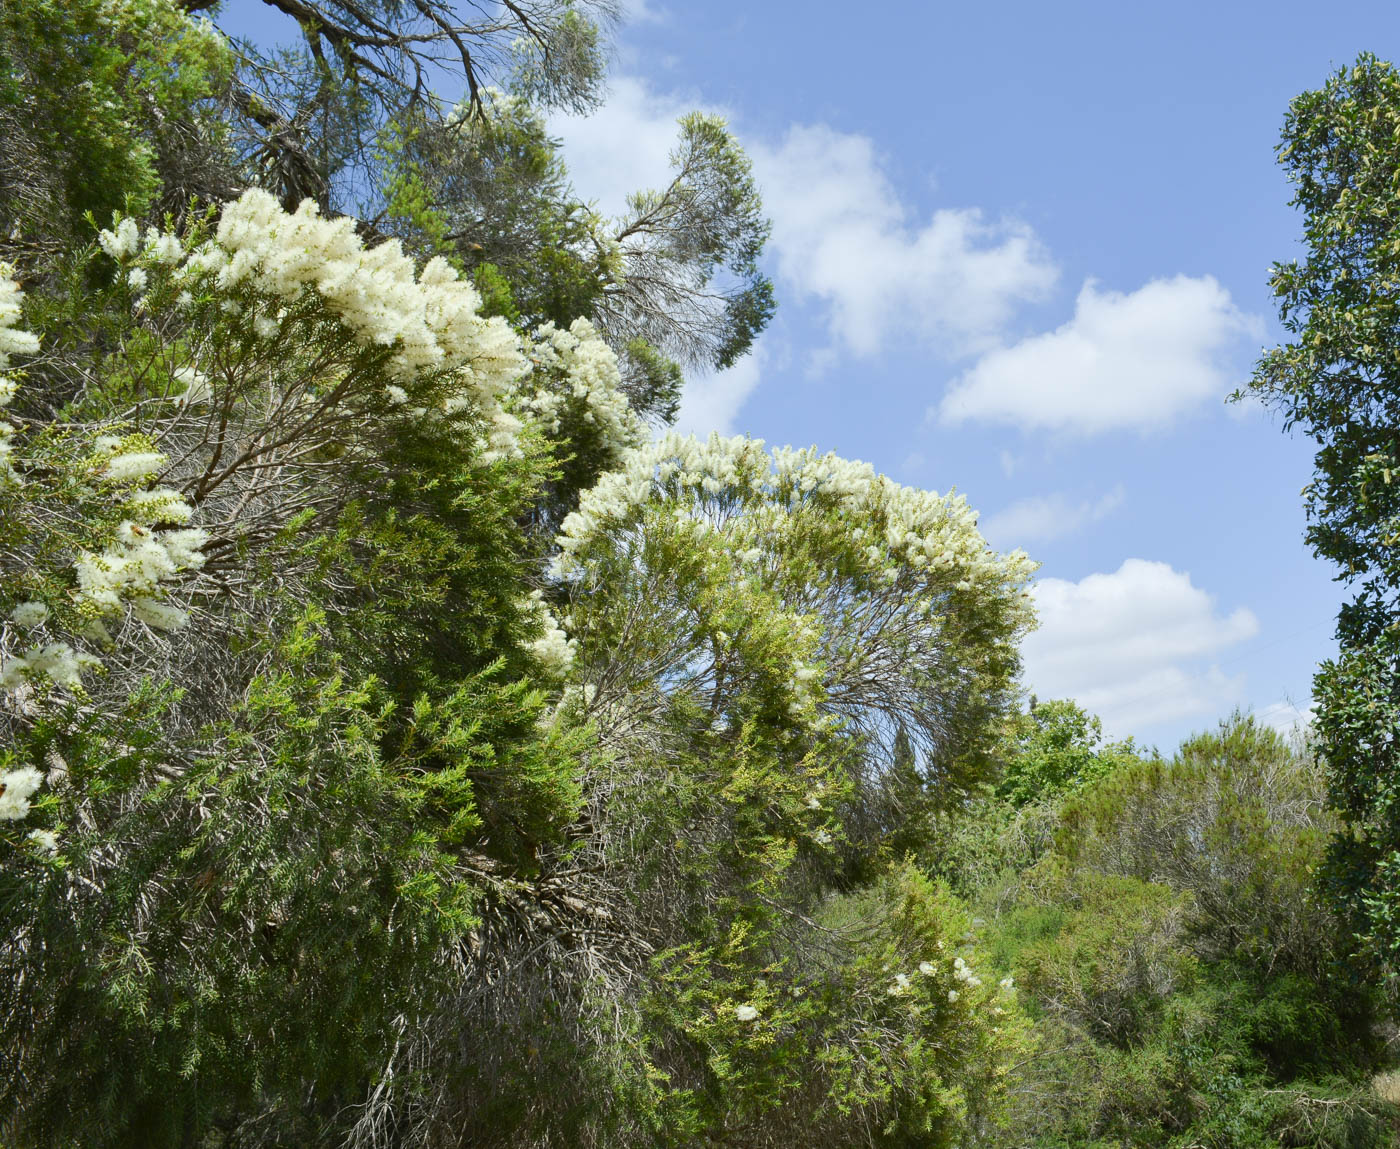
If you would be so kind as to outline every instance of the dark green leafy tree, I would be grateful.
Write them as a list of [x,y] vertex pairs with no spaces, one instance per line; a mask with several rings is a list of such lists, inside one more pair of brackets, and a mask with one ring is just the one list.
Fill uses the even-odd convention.
[[220,107],[233,71],[234,56],[225,40],[205,24],[164,3],[133,3],[121,9],[95,0],[24,0],[0,8],[0,258],[30,270],[48,269],[64,251],[93,237],[87,215],[106,225],[115,211],[183,213],[191,196],[226,196],[235,185],[228,156],[223,152]]
[[1009,725],[1003,751],[1005,758],[1004,773],[995,790],[996,796],[1019,806],[1044,800],[1060,798],[1137,757],[1133,742],[1104,743],[1101,720],[1069,700],[1032,701],[1027,712],[1016,716]]
[[1289,341],[1262,356],[1248,390],[1318,443],[1314,478],[1304,491],[1309,522],[1306,537],[1315,554],[1337,565],[1339,580],[1355,589],[1338,620],[1339,655],[1319,668],[1314,687],[1318,752],[1329,769],[1331,801],[1344,822],[1332,851],[1326,879],[1365,953],[1392,978],[1400,968],[1400,480],[1400,246],[1394,241],[1400,191],[1400,76],[1392,65],[1366,54],[1323,86],[1294,100],[1285,122],[1279,158],[1295,188],[1293,203],[1303,214],[1305,258],[1275,265],[1271,283]]

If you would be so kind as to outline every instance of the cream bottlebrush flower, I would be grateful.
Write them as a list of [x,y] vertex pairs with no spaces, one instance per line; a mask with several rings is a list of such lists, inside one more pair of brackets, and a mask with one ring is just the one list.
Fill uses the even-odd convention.
[[160,583],[171,579],[182,569],[199,569],[206,559],[200,549],[208,540],[207,533],[199,528],[156,532],[133,521],[125,521],[118,529],[118,542],[101,555],[86,551],[74,564],[79,586],[78,600],[92,605],[105,613],[116,611],[124,599],[135,597],[151,597]]
[[173,234],[158,232],[154,227],[147,230],[145,244],[147,252],[158,262],[170,265],[178,264],[184,257],[184,248],[179,238]]
[[177,570],[196,569],[203,567],[207,558],[202,549],[209,541],[209,533],[201,528],[189,528],[185,529],[161,532],[159,541]]
[[753,1006],[749,1004],[742,1004],[735,1007],[735,1015],[737,1020],[746,1023],[751,1023],[757,1020],[759,1016],[759,1011]]
[[570,639],[562,629],[552,626],[547,628],[545,634],[530,645],[531,651],[540,662],[553,673],[561,676],[567,673],[572,665],[575,655],[576,640]]
[[134,492],[128,500],[127,506],[134,520],[144,523],[187,523],[193,515],[193,510],[185,500],[181,493],[170,488],[155,488],[150,490]]
[[132,452],[113,456],[103,469],[104,477],[114,482],[125,482],[145,478],[156,473],[165,465],[167,458],[164,454],[157,452]]
[[147,273],[144,269],[137,267],[129,270],[126,274],[126,281],[131,288],[139,292],[145,290],[148,285],[148,278]]
[[541,592],[536,590],[521,604],[524,611],[533,615],[544,631],[542,636],[529,644],[530,651],[549,671],[561,677],[568,673],[575,655],[576,641],[568,636],[543,600]]
[[829,845],[832,841],[832,835],[824,828],[818,828],[813,835],[813,840],[819,845],[824,846]]
[[949,990],[948,992],[947,999],[950,1004],[955,1002],[959,999],[960,995],[957,990]]
[[37,627],[43,625],[49,614],[49,607],[42,602],[28,601],[19,604],[12,610],[10,616],[13,622],[22,627]]
[[0,690],[13,690],[24,684],[28,680],[29,662],[24,656],[12,656],[5,659],[0,659]]
[[19,329],[15,326],[20,321],[23,293],[16,282],[12,279],[13,269],[8,263],[0,262],[0,370],[8,366],[10,356],[14,354],[35,354],[39,348],[38,338],[31,333]]
[[183,628],[189,623],[188,614],[182,610],[148,597],[135,597],[130,601],[133,615],[154,629],[165,631],[175,631]]
[[893,982],[888,991],[891,995],[901,995],[909,991],[910,985],[910,980],[907,974],[901,973],[896,974]]
[[136,254],[140,248],[140,236],[138,226],[134,220],[127,218],[119,221],[114,230],[103,230],[99,232],[99,243],[103,251],[116,261],[122,262]]
[[0,664],[0,689],[15,689],[26,682],[45,677],[58,685],[74,689],[81,688],[81,671],[101,664],[92,656],[76,652],[67,643],[53,642],[44,645],[31,647],[21,655],[12,657]]
[[43,780],[42,772],[32,767],[24,767],[0,774],[0,820],[17,820],[26,816],[30,808],[29,799],[39,787]]
[[921,961],[918,966],[919,972],[925,976],[932,976],[936,973],[935,968],[929,961]]
[[66,643],[53,642],[26,651],[24,656],[31,676],[44,675],[58,685],[71,689],[81,689],[81,672],[100,665],[99,661],[90,655],[77,652]]
[[57,836],[52,830],[37,829],[30,832],[27,836],[27,840],[34,844],[36,849],[51,857],[58,853]]
[[185,366],[172,373],[172,378],[183,386],[182,390],[174,399],[184,407],[208,402],[212,396],[212,391],[207,377],[194,366]]

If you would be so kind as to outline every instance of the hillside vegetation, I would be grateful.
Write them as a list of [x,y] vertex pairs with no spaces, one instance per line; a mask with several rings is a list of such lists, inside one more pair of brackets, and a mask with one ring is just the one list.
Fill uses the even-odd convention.
[[[1394,647],[1389,415],[1340,430],[1352,471],[1336,466],[1314,542],[1372,572],[1325,685],[1317,734],[1290,740],[1237,713],[1167,756],[1104,736],[1072,700],[1023,703],[1018,643],[1034,625],[1028,557],[990,549],[962,497],[911,489],[837,455],[669,432],[688,373],[736,363],[775,314],[760,188],[726,123],[698,112],[678,120],[671,181],[608,219],[573,189],[544,114],[597,106],[615,13],[606,0],[533,0],[478,9],[431,0],[274,0],[302,38],[273,52],[223,37],[199,0],[6,0],[0,22],[0,1146],[212,1149],[703,1146],[1380,1148],[1400,1141],[1394,1062]],[[1369,57],[1294,105],[1288,138],[1365,134],[1366,165],[1286,147],[1304,210],[1362,213],[1337,228],[1371,294],[1339,311],[1282,267],[1276,286],[1304,341],[1263,361],[1255,388],[1285,404],[1324,387],[1296,373],[1353,352],[1317,341],[1306,323],[1342,325],[1389,365],[1400,345],[1387,262],[1372,263],[1400,154],[1400,84]]]

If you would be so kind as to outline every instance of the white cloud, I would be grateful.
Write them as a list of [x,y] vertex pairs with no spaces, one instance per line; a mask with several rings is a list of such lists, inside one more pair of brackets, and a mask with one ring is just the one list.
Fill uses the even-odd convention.
[[1030,229],[1016,222],[989,222],[975,209],[940,209],[923,225],[911,224],[911,213],[891,185],[869,138],[814,125],[791,127],[779,147],[747,141],[766,207],[773,221],[771,246],[787,297],[813,298],[827,305],[832,332],[847,350],[863,355],[875,354],[893,338],[910,335],[941,343],[952,353],[985,347],[1021,302],[1042,297],[1057,278],[1053,265]]
[[675,427],[679,433],[705,436],[714,430],[726,435],[734,434],[734,420],[749,395],[759,383],[768,357],[764,343],[761,338],[751,352],[729,369],[687,381]]
[[1254,712],[1255,719],[1261,724],[1276,730],[1286,735],[1305,729],[1313,720],[1317,708],[1315,703],[1308,699],[1301,706],[1289,697],[1277,701]]
[[649,0],[622,0],[620,7],[621,19],[628,24],[655,24],[664,23],[668,17],[666,12],[656,6]]
[[1018,424],[1024,428],[1094,433],[1114,429],[1159,427],[1210,399],[1220,402],[1236,381],[1230,367],[1242,335],[1259,335],[1259,321],[1238,311],[1227,291],[1213,277],[1156,279],[1130,294],[1101,290],[1090,280],[1080,291],[1073,318],[1061,328],[988,353],[955,383],[937,410],[945,422],[979,419]]
[[668,159],[678,140],[677,118],[697,109],[718,111],[698,100],[653,93],[642,80],[624,75],[610,78],[608,101],[600,108],[586,115],[552,115],[547,122],[550,133],[562,141],[566,166],[577,193],[584,199],[595,202],[606,215],[617,216],[626,212],[626,196],[642,189],[664,187],[672,175]]
[[[976,209],[942,209],[920,226],[887,178],[871,139],[822,125],[792,126],[777,146],[748,137],[730,120],[751,159],[773,230],[769,250],[785,302],[814,301],[823,308],[835,342],[845,351],[870,356],[898,337],[938,343],[947,353],[964,354],[988,347],[1021,302],[1044,297],[1056,279],[1056,269],[1029,227],[1014,221],[990,222]],[[725,114],[695,97],[656,93],[636,77],[614,77],[608,102],[589,116],[554,116],[548,126],[563,142],[566,162],[576,190],[611,216],[623,213],[629,192],[663,185],[670,177],[668,158],[677,140],[676,119],[695,108]],[[808,366],[819,372],[831,361],[818,350]]]
[[1075,502],[1062,492],[1022,499],[983,520],[980,525],[982,533],[994,546],[1003,549],[1028,546],[1033,543],[1051,541],[1065,537],[1103,519],[1123,505],[1126,493],[1120,485],[1099,499]]
[[1042,623],[1023,646],[1026,686],[1041,698],[1071,698],[1100,717],[1115,738],[1136,733],[1159,723],[1205,715],[1220,715],[1243,698],[1243,677],[1228,677],[1210,660],[1225,649],[1258,633],[1258,621],[1247,608],[1219,615],[1213,597],[1165,563],[1128,558],[1115,573],[1094,573],[1077,582],[1049,578],[1040,580],[1033,591]]

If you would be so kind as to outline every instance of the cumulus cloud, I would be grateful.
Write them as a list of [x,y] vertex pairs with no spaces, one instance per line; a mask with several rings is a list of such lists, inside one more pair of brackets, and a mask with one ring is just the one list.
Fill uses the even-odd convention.
[[[820,125],[791,126],[778,143],[752,138],[731,121],[752,161],[773,230],[769,248],[783,300],[812,302],[825,311],[826,325],[843,352],[873,355],[897,337],[917,337],[950,354],[968,354],[988,347],[1020,304],[1044,297],[1056,280],[1056,268],[1029,227],[1014,221],[993,221],[971,208],[937,210],[922,222],[898,196],[870,138]],[[575,188],[611,216],[623,213],[629,192],[664,185],[671,175],[667,159],[677,139],[676,119],[697,107],[724,115],[724,110],[697,99],[655,92],[633,76],[614,78],[608,103],[588,116],[555,116],[549,129],[561,139]]]
[[703,437],[714,431],[727,435],[734,434],[734,420],[749,395],[759,383],[768,358],[764,341],[760,340],[747,356],[728,369],[687,381],[674,429],[683,434],[695,434]]
[[1307,728],[1312,722],[1317,709],[1316,704],[1309,699],[1305,699],[1302,705],[1289,698],[1283,698],[1254,712],[1255,719],[1263,725],[1287,735]]
[[983,520],[980,525],[984,537],[997,548],[1026,547],[1033,543],[1053,541],[1070,535],[1105,518],[1124,504],[1126,494],[1120,485],[1096,500],[1075,501],[1062,492],[1022,499]]
[[1257,618],[1245,607],[1221,615],[1212,596],[1165,563],[1128,558],[1115,573],[1094,573],[1077,582],[1046,577],[1033,589],[1042,624],[1023,644],[1026,686],[1041,698],[1072,698],[1103,719],[1107,730],[1117,737],[1138,733],[1159,723],[1224,712],[1243,698],[1243,676],[1227,677],[1212,660],[1228,648],[1257,634]]
[[1057,329],[987,353],[955,383],[937,410],[945,423],[976,419],[1016,424],[1024,428],[1089,433],[1118,429],[1145,430],[1163,426],[1207,400],[1221,401],[1237,381],[1231,370],[1243,336],[1260,334],[1260,322],[1237,309],[1227,290],[1212,277],[1177,277],[1152,281],[1131,294],[1102,290],[1088,281],[1079,294],[1073,319]]
[[830,328],[846,350],[865,355],[876,353],[894,336],[914,335],[956,353],[985,346],[1022,302],[1043,297],[1056,280],[1056,270],[1029,227],[1013,221],[990,221],[975,209],[941,209],[919,223],[891,185],[870,138],[821,125],[791,126],[780,144],[749,143],[765,205],[773,220],[772,244],[779,280],[791,296],[817,300],[827,307]]
[[623,75],[610,78],[608,100],[601,108],[583,115],[554,114],[548,119],[549,132],[561,140],[567,169],[576,192],[610,217],[625,214],[628,195],[644,189],[665,187],[672,175],[668,159],[678,140],[677,119],[696,109],[717,112],[722,110],[671,94],[656,94],[640,79]]

